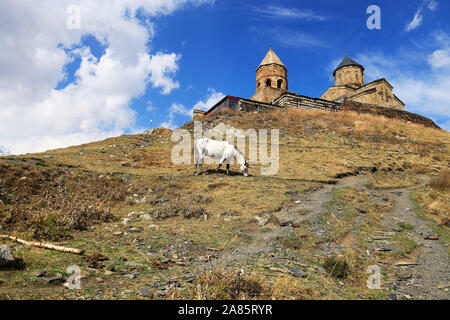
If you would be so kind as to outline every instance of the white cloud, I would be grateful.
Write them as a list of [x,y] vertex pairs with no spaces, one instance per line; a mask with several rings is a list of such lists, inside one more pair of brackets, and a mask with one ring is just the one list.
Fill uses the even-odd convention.
[[166,121],[162,122],[160,126],[166,128],[170,129],[172,130],[176,128],[176,125],[174,124],[175,116],[178,115],[190,116],[192,115],[188,109],[186,109],[184,105],[180,104],[173,103],[169,109],[169,119]]
[[428,3],[427,7],[432,11],[434,11],[438,8],[439,4],[437,1],[431,0]]
[[328,19],[328,17],[318,14],[310,10],[302,10],[294,8],[287,8],[279,6],[270,5],[265,7],[253,7],[252,9],[257,15],[265,18],[286,19],[294,19],[312,21],[324,21]]
[[146,111],[149,112],[153,112],[155,109],[155,107],[154,107],[152,102],[150,101],[148,101],[146,107]]
[[209,95],[203,100],[198,101],[190,111],[189,111],[191,115],[193,114],[193,110],[196,109],[206,111],[208,110],[216,104],[226,96],[222,92],[218,92],[214,89],[212,88],[208,88]]
[[421,25],[422,25],[423,18],[422,13],[422,8],[419,8],[417,12],[415,14],[413,18],[405,27],[405,31],[408,32],[413,30],[417,28]]
[[7,156],[11,154],[9,150],[10,149],[8,149],[4,147],[0,146],[0,156]]
[[448,48],[442,49],[434,51],[429,57],[428,63],[434,68],[437,68],[450,67],[450,47]]
[[413,18],[405,27],[405,32],[409,32],[417,28],[422,25],[423,21],[423,11],[425,7],[432,11],[436,11],[439,5],[438,1],[432,0],[423,0],[422,4],[421,5],[416,12]]
[[162,122],[160,126],[174,130],[177,126],[174,124],[175,118],[178,115],[192,117],[194,109],[202,110],[206,111],[216,104],[226,96],[222,92],[218,92],[212,88],[208,88],[209,95],[203,100],[198,101],[191,109],[186,108],[184,105],[180,104],[173,103],[169,109],[168,120]]
[[170,77],[178,71],[178,66],[177,62],[182,57],[173,53],[169,54],[158,53],[158,54],[152,57],[149,64],[149,71],[151,75],[150,79],[154,87],[162,88],[163,94],[170,94],[172,90],[179,88],[179,83]]
[[293,47],[297,48],[312,47],[321,47],[325,45],[323,41],[311,35],[297,30],[281,29],[276,29],[273,31],[273,35],[276,41],[280,43],[284,47]]
[[298,30],[290,29],[282,27],[266,27],[268,26],[257,27],[253,26],[251,29],[258,37],[262,37],[265,41],[268,39],[272,39],[276,43],[283,47],[290,48],[288,47],[296,48],[317,47],[321,47],[326,46],[324,42],[318,38],[312,35]]
[[387,56],[381,52],[374,52],[358,55],[354,58],[365,67],[366,82],[385,77],[394,87],[394,92],[406,105],[406,110],[420,114],[434,119],[443,126],[447,126],[450,121],[450,77],[448,56],[450,43],[449,37],[444,33],[435,34],[430,39],[434,38],[433,46],[441,47],[437,50],[421,48],[421,52],[415,52],[414,49],[410,48],[393,55]]
[[[0,144],[6,146],[15,154],[34,152],[88,142],[123,133],[127,129],[132,129],[135,119],[135,112],[128,106],[131,100],[143,94],[148,83],[166,95],[180,86],[174,78],[177,71],[180,55],[173,53],[160,53],[150,54],[147,45],[155,34],[151,19],[156,16],[170,14],[188,4],[197,5],[215,2],[211,0],[96,0],[41,0],[38,4],[29,0],[0,1],[0,98],[1,103],[0,134]],[[107,47],[105,54],[98,60],[91,53],[88,47],[77,48],[67,55],[64,50],[80,44],[81,37],[87,34],[93,35]],[[83,60],[75,75],[78,80],[60,91],[53,88],[66,77],[63,66],[72,60],[75,54]],[[71,5],[78,5],[81,9],[81,30],[68,30],[67,25],[67,8]],[[144,24],[135,18],[135,13],[141,7],[147,19]]]

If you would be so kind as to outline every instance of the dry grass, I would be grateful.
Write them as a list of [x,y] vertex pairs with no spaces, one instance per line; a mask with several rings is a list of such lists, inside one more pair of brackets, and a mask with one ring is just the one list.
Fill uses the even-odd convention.
[[442,171],[439,175],[431,179],[430,186],[434,189],[438,191],[443,192],[450,191],[450,169],[445,169],[447,170]]
[[198,279],[196,289],[196,298],[200,300],[243,300],[267,298],[269,288],[266,285],[264,279],[248,275],[243,275],[239,273],[235,273],[230,271],[217,271],[203,273]]
[[[181,277],[188,271],[197,272],[191,265],[158,270],[152,264],[164,254],[172,253],[171,245],[193,241],[191,251],[178,254],[194,259],[209,254],[207,248],[222,248],[226,251],[248,245],[252,240],[251,233],[260,230],[253,216],[276,212],[299,199],[303,193],[337,177],[377,168],[375,187],[387,181],[392,185],[413,184],[412,175],[418,172],[435,175],[449,164],[448,132],[375,116],[349,112],[335,113],[313,110],[286,110],[255,113],[226,113],[208,116],[203,126],[214,126],[222,122],[238,128],[280,129],[280,164],[278,175],[265,177],[260,174],[261,164],[251,165],[248,179],[239,174],[238,166],[232,165],[233,176],[212,173],[202,176],[193,177],[193,165],[175,165],[170,160],[172,148],[171,131],[160,129],[151,134],[125,136],[26,157],[13,157],[9,160],[0,159],[0,224],[7,233],[26,233],[28,238],[57,238],[74,236],[66,241],[68,245],[85,249],[90,255],[97,251],[111,258],[104,265],[114,264],[119,271],[130,272],[117,257],[125,256],[130,260],[149,265],[136,280],[124,280],[122,274],[112,277],[109,288],[106,284],[101,289],[115,297],[114,289],[135,291],[137,283],[149,284],[155,276],[162,278]],[[306,279],[261,270],[256,265],[246,264],[245,275],[231,269],[202,274],[199,289],[195,283],[192,294],[179,291],[180,298],[235,299],[296,299],[361,298],[354,293],[367,292],[364,282],[367,275],[364,269],[370,261],[359,260],[366,250],[360,236],[355,238],[351,245],[355,252],[347,251],[344,255],[348,270],[347,276],[338,280],[328,274],[310,273]],[[367,223],[359,228],[368,232],[378,225],[379,219],[389,208],[389,202],[373,202],[357,190],[348,190],[336,195],[339,207],[348,206],[352,209],[330,212],[325,224],[337,232],[333,241],[342,243],[354,228],[359,209],[365,208]],[[322,240],[306,229],[298,228],[292,238],[285,241],[283,249],[321,265],[326,257],[315,255]],[[30,270],[61,270],[62,266],[74,264],[88,265],[77,257],[57,253],[25,251],[22,256]],[[50,292],[40,289],[21,274],[4,275],[5,286],[21,288],[10,297],[26,297],[25,292],[36,299]],[[437,210],[436,217],[445,218],[445,201],[449,194],[438,187],[427,187],[424,202],[428,210]],[[158,221],[133,220],[127,224],[106,222],[113,218],[127,218],[132,211],[134,219],[147,212]],[[92,279],[90,289],[83,290],[83,295],[95,299],[95,289],[102,286]],[[157,257],[151,257],[136,244],[157,251]],[[138,234],[129,232],[128,227],[139,227],[146,231]],[[208,219],[185,219],[190,217],[205,216],[206,211]],[[157,228],[147,229],[149,223],[156,224]],[[60,297],[54,289],[51,297]],[[190,122],[184,128],[193,129]],[[345,282],[346,287],[340,286],[339,281]],[[114,235],[119,230],[122,236]],[[205,170],[216,168],[212,165]]]
[[442,226],[449,226],[450,200],[450,170],[445,170],[431,179],[429,186],[422,189],[417,192],[417,197],[426,215],[437,223]]
[[123,186],[124,181],[116,178],[105,178],[73,170],[54,168],[48,168],[44,166],[16,165],[9,165],[1,164],[0,169],[0,204],[1,208],[0,215],[0,223],[6,230],[27,231],[36,239],[53,239],[66,236],[72,230],[85,230],[88,226],[100,222],[107,222],[113,220],[113,215],[111,211],[115,204],[124,200],[128,191]]

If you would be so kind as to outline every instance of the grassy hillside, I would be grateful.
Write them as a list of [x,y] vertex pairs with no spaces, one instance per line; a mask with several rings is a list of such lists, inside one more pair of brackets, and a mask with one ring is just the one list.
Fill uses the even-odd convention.
[[[440,235],[440,240],[448,245],[449,235],[450,133],[396,120],[350,112],[333,113],[322,111],[287,110],[259,113],[225,113],[204,118],[204,125],[210,127],[223,123],[239,128],[280,129],[280,170],[276,176],[261,176],[258,164],[251,166],[247,179],[239,174],[238,166],[232,166],[233,176],[211,173],[193,177],[193,166],[175,165],[170,161],[173,145],[170,129],[158,129],[138,135],[122,136],[88,144],[31,155],[0,158],[0,232],[29,240],[40,240],[87,250],[83,257],[9,243],[21,264],[0,272],[0,298],[50,298],[137,299],[152,294],[154,299],[181,298],[207,298],[346,299],[390,298],[396,272],[391,265],[400,260],[413,259],[419,248],[407,227],[392,239],[396,252],[367,252],[371,247],[370,236],[380,230],[391,232],[397,226],[384,223],[395,206],[394,188],[408,188],[417,210]],[[67,290],[59,283],[48,283],[47,278],[36,276],[43,270],[50,276],[61,272],[66,279],[66,267],[77,264],[83,271],[82,290]],[[366,286],[367,266],[379,263],[385,265],[383,289],[370,291]],[[283,216],[287,214],[310,217],[298,225],[283,226]],[[310,200],[318,204],[305,209],[293,210]],[[342,178],[354,175],[365,178],[356,182]],[[313,196],[323,191],[326,197]],[[192,123],[183,127],[192,131]]]

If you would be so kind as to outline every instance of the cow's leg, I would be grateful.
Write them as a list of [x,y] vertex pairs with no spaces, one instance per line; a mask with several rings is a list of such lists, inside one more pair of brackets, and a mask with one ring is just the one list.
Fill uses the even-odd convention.
[[230,175],[230,165],[228,162],[226,165],[226,174],[229,175]]
[[195,170],[194,171],[194,175],[197,175],[197,165],[195,162],[194,166]]
[[203,173],[203,165],[204,164],[200,163],[200,175],[204,174]]

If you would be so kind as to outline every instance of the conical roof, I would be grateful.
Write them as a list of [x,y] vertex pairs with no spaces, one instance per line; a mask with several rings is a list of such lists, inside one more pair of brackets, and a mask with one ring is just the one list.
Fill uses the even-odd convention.
[[281,66],[285,67],[285,65],[281,62],[280,58],[276,55],[272,48],[270,48],[264,59],[262,61],[258,67],[258,68],[264,65],[275,64],[281,65]]
[[348,58],[347,53],[345,57],[342,61],[334,71],[333,76],[335,76],[336,72],[340,69],[347,66],[356,66],[361,67],[363,71],[365,70],[363,66],[349,57]]

